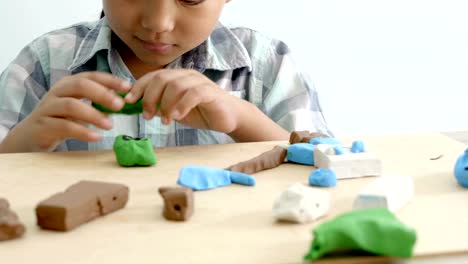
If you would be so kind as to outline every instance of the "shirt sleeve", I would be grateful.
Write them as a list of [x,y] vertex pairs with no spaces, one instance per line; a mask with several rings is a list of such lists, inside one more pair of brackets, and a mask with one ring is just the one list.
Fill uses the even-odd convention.
[[5,138],[9,131],[30,114],[43,96],[47,91],[46,87],[48,87],[46,75],[45,76],[39,54],[32,43],[21,51],[17,57],[4,71],[0,76],[0,143]]
[[268,55],[270,58],[264,68],[265,69],[264,76],[267,76],[263,83],[263,111],[273,120],[289,132],[307,130],[311,132],[320,132],[332,136],[327,126],[319,101],[318,94],[312,81],[298,69],[292,58],[289,48],[282,41],[274,41]]

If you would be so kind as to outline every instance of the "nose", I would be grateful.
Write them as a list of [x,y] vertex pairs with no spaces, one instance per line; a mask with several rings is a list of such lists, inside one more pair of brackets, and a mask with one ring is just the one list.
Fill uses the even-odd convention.
[[160,1],[146,1],[150,3],[145,7],[141,20],[141,24],[143,28],[149,31],[157,33],[169,32],[173,30],[175,23],[175,8],[173,5],[172,1],[162,0]]

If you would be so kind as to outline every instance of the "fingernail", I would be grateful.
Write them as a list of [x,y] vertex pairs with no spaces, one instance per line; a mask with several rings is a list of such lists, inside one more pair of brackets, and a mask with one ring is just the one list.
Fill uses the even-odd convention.
[[121,87],[127,90],[131,88],[132,86],[132,84],[126,81],[124,81],[121,83]]
[[111,120],[106,118],[107,119],[103,119],[101,122],[101,125],[106,129],[111,129],[113,126],[113,124]]
[[167,117],[163,116],[162,115],[161,120],[164,125],[167,125],[169,122]]
[[129,93],[124,97],[125,100],[129,100],[134,96],[130,93]]
[[100,139],[101,135],[100,137],[100,134],[94,131],[93,132],[89,132],[88,135],[89,136],[91,140],[96,140],[96,141]]
[[148,112],[144,111],[143,114],[144,119],[149,120],[150,118],[150,114]]
[[171,114],[172,119],[178,119],[180,115],[180,112],[177,110],[175,110],[172,114],[172,116]]
[[121,109],[124,105],[124,101],[120,98],[115,98],[112,103],[113,110],[114,109]]

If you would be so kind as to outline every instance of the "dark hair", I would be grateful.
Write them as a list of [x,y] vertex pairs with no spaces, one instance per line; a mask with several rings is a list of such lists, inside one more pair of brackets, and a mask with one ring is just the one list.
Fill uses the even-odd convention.
[[100,18],[103,18],[105,15],[104,11],[102,9],[101,13]]

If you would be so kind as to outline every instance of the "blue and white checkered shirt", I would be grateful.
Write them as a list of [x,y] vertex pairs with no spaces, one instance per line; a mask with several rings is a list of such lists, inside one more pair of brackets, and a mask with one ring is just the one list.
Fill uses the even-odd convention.
[[[317,131],[329,134],[319,103],[317,94],[311,82],[307,81],[293,63],[288,47],[282,42],[267,37],[255,31],[244,28],[228,28],[218,24],[211,36],[202,44],[173,61],[167,68],[191,68],[201,72],[227,92],[250,102],[255,105],[274,121],[288,131],[299,130]],[[92,23],[82,23],[43,35],[24,48],[17,57],[0,76],[0,141],[4,139],[8,132],[32,112],[35,107],[52,86],[63,77],[86,71],[99,71],[108,72],[132,83],[136,81],[111,43],[112,32],[105,17],[104,18]],[[102,134],[102,141],[90,143],[69,138],[58,146],[56,150],[82,150],[111,149],[115,137],[120,134],[151,138],[155,147],[201,144],[233,143],[228,135],[210,130],[194,129],[175,122],[168,126],[163,125],[158,117],[146,122],[141,115],[128,116],[115,114],[110,116],[114,124],[114,128],[108,131],[96,129]]]

